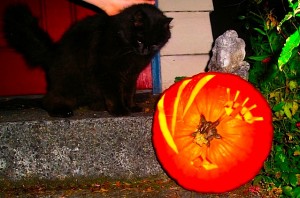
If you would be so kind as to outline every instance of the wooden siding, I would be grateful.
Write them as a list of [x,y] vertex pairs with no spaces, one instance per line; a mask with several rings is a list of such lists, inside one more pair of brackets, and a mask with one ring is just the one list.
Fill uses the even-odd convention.
[[167,16],[174,18],[172,22],[172,37],[168,43],[161,51],[161,67],[162,89],[163,90],[167,88],[173,83],[176,76],[191,76],[204,71],[205,68],[209,60],[209,53],[212,47],[213,40],[210,20],[209,16],[213,8],[212,0],[159,0],[158,3],[159,8],[164,11]]

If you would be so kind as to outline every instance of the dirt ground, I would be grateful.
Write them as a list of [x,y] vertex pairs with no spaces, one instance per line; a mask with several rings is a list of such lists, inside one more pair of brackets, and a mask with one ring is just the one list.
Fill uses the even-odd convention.
[[154,178],[150,179],[146,179],[135,181],[96,182],[83,185],[82,184],[78,185],[65,186],[62,184],[54,187],[42,185],[31,186],[26,188],[25,186],[17,189],[13,189],[2,191],[0,189],[0,197],[37,197],[44,198],[48,197],[59,198],[80,198],[89,197],[94,198],[98,197],[100,198],[104,197],[117,198],[121,197],[136,198],[142,197],[155,198],[254,198],[269,197],[258,188],[250,185],[252,184],[247,184],[233,191],[221,194],[206,194],[189,191],[184,189],[179,186],[172,180],[168,178],[162,179],[157,179]]

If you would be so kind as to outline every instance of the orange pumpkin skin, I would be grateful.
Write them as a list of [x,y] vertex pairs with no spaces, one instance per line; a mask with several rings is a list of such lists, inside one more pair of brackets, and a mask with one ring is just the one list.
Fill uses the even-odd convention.
[[163,93],[158,103],[154,117],[153,124],[153,143],[158,159],[163,167],[170,176],[178,182],[178,184],[187,189],[199,192],[213,192],[218,193],[232,190],[248,182],[259,172],[271,149],[273,136],[272,117],[271,111],[268,104],[262,95],[249,83],[236,75],[222,73],[210,72],[208,73],[201,73],[192,77],[179,82],[173,85]]

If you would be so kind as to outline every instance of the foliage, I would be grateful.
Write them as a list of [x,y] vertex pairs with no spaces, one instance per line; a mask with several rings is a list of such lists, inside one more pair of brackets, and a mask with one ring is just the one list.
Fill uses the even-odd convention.
[[175,77],[174,83],[175,81],[175,83],[180,81],[186,78],[186,76],[179,76]]
[[255,178],[254,184],[261,184],[265,186],[274,194],[283,197],[300,198],[300,115],[299,111],[300,97],[300,54],[299,50],[300,38],[300,0],[276,0],[281,3],[281,20],[278,7],[272,7],[271,4],[275,0],[252,0],[249,4],[249,11],[247,16],[243,16],[247,30],[250,34],[249,41],[252,51],[247,60],[252,64],[248,80],[258,87],[268,100],[273,112],[274,139],[271,153],[260,175]]

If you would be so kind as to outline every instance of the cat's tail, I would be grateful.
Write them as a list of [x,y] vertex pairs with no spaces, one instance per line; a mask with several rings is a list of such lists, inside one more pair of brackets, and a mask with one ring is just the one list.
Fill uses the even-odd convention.
[[27,6],[22,4],[12,5],[7,8],[4,14],[4,26],[3,26],[5,37],[9,44],[24,56],[25,60],[32,66],[44,66],[44,62],[47,60],[47,56],[49,56],[54,44],[48,33],[46,32],[39,26],[38,21],[32,14],[30,10]]

